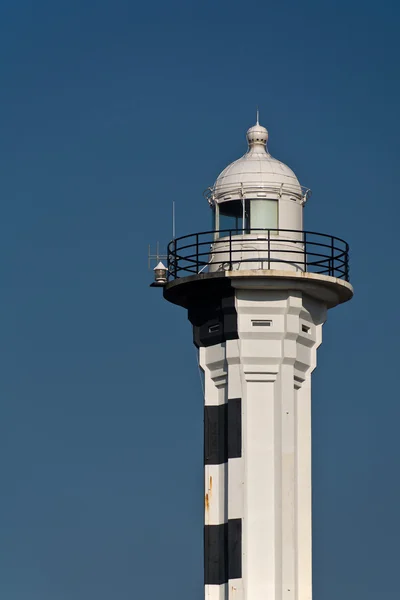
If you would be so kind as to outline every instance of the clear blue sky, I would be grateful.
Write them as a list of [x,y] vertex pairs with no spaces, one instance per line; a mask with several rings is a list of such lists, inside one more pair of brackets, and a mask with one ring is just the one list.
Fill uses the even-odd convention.
[[209,228],[211,215],[202,194],[226,164],[245,152],[245,130],[254,123],[256,104],[260,106],[262,123],[269,128],[271,153],[291,166],[313,195],[306,208],[306,228],[343,237],[351,243],[351,274],[356,293],[354,301],[330,312],[313,387],[314,513],[314,593],[317,600],[396,598],[400,553],[399,350],[400,324],[397,303],[400,291],[398,272],[399,191],[397,187],[400,137],[399,8],[395,1],[277,2],[200,1],[135,3],[131,0],[3,1],[0,7],[0,115],[1,269],[0,554],[0,597],[5,600],[130,600],[143,597],[169,600],[202,599],[202,398],[190,328],[183,310],[163,302],[160,291],[148,288],[147,245],[170,240],[171,201],[176,200],[178,235]]

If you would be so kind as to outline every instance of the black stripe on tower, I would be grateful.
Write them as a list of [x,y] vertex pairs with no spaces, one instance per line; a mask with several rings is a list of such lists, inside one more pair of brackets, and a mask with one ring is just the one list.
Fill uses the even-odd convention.
[[228,407],[227,403],[222,405],[204,406],[204,465],[217,465],[226,463],[228,458],[226,428]]
[[242,457],[242,402],[240,398],[228,399],[227,424],[227,444],[228,458],[230,459]]
[[235,298],[231,289],[227,289],[224,295],[208,298],[199,298],[200,302],[191,304],[188,309],[188,317],[193,326],[193,336],[194,344],[198,347],[207,347],[233,339],[238,339],[237,318],[237,314],[235,306]]
[[204,568],[204,581],[205,585],[220,585],[226,583],[231,579],[237,579],[242,577],[242,519],[231,519],[227,523],[219,525],[206,525],[204,531],[204,551],[205,555]]
[[235,398],[222,405],[205,406],[204,411],[204,463],[207,465],[216,465],[226,463],[228,459],[237,458],[241,457],[242,453],[242,431],[241,402],[241,398]]

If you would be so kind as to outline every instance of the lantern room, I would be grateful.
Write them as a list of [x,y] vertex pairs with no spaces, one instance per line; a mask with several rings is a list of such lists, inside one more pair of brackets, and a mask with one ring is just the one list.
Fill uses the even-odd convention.
[[226,167],[219,176],[214,185],[206,190],[205,195],[213,211],[213,228],[216,232],[216,238],[223,237],[226,230],[235,231],[239,234],[248,234],[261,229],[269,229],[274,234],[278,234],[278,230],[290,230],[301,231],[303,227],[303,207],[311,191],[302,187],[292,170],[282,162],[272,157],[268,150],[268,130],[260,125],[257,117],[257,124],[247,130],[248,151],[243,156]]

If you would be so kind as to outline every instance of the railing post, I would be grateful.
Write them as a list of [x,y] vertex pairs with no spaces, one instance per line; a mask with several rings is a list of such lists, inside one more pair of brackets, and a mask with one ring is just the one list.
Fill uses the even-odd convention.
[[167,247],[167,278],[169,281],[170,272],[171,274],[170,269],[171,262],[170,259],[170,242]]
[[199,272],[199,235],[200,234],[196,233],[196,274],[200,273]]
[[174,248],[173,252],[174,270],[174,279],[178,278],[177,277],[177,267],[178,269],[177,260],[177,252],[176,243],[176,239],[174,239],[173,242],[173,248]]
[[232,230],[229,230],[229,270],[232,270]]
[[348,282],[349,280],[349,247],[347,243],[346,243],[345,262],[345,281]]
[[304,239],[303,237],[304,245],[304,266],[303,264],[304,272],[308,271],[307,270],[307,232],[304,232]]
[[334,249],[335,251],[334,243],[334,239],[335,238],[331,237],[331,266],[329,275],[333,277],[335,276],[334,261]]
[[268,270],[270,270],[270,257],[270,229],[268,229],[268,240],[267,245],[268,243]]

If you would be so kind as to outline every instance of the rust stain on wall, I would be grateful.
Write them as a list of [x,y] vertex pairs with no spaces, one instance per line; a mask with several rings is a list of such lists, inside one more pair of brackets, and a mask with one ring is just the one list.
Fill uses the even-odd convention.
[[212,489],[213,481],[212,476],[209,476],[209,481],[207,493],[205,495],[205,508],[207,512],[209,511],[211,498],[212,494]]

